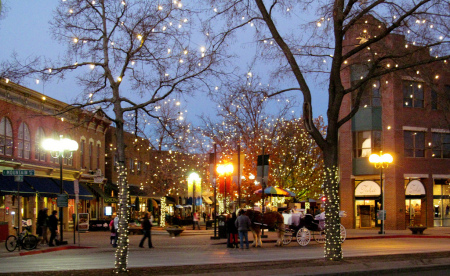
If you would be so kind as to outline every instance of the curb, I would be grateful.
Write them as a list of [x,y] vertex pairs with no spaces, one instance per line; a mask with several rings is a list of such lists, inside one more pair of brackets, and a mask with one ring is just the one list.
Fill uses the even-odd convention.
[[93,248],[95,247],[77,246],[59,246],[61,247],[49,248],[40,250],[23,252],[19,253],[20,257],[21,256],[33,255],[38,254],[52,252],[65,250],[70,249],[86,249]]

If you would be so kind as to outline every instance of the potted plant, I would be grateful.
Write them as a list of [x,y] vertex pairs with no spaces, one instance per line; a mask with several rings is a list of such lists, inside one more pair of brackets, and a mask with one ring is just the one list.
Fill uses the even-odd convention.
[[169,233],[171,237],[175,237],[180,235],[185,229],[184,227],[177,225],[173,225],[165,228],[165,230]]
[[424,230],[428,229],[427,228],[427,227],[422,225],[422,224],[418,225],[412,225],[408,227],[412,232],[412,234],[423,234]]

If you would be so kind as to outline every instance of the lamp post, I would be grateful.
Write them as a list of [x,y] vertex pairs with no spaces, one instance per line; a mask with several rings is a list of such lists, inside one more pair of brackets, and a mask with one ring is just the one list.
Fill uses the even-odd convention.
[[230,164],[219,164],[217,167],[217,171],[219,174],[220,175],[224,175],[224,206],[225,212],[227,212],[226,197],[227,192],[226,191],[226,175],[232,173],[234,169],[232,164],[228,163]]
[[390,154],[386,153],[384,155],[382,151],[380,151],[380,154],[374,154],[370,155],[369,160],[370,163],[374,164],[374,165],[376,169],[380,169],[380,173],[381,195],[382,200],[381,207],[381,228],[379,232],[379,234],[385,234],[384,229],[384,222],[386,215],[385,216],[384,203],[384,191],[385,191],[383,179],[383,169],[388,167],[390,163],[394,162],[393,161],[393,157]]
[[[195,209],[195,195],[196,183],[200,183],[201,179],[197,173],[193,172],[189,175],[188,179],[188,190],[190,190],[189,187],[193,186],[192,187],[193,193],[193,199],[192,203],[193,209],[192,214],[194,217]],[[193,226],[195,230],[195,224],[193,220]]]
[[[63,138],[63,135],[60,135],[60,139],[57,140],[50,138],[43,140],[42,145],[43,149],[48,150],[53,158],[59,158],[60,172],[60,192],[61,196],[64,192],[63,185],[63,158],[72,158],[73,152],[78,149],[78,143],[75,141],[67,138]],[[60,242],[63,243],[63,207],[60,206],[59,210],[60,228]]]

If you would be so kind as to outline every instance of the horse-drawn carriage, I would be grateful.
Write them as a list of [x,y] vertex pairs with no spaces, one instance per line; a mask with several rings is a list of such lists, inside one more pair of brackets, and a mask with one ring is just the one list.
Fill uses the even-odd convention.
[[[284,245],[288,245],[292,240],[295,237],[299,245],[306,246],[310,241],[312,236],[316,242],[320,243],[324,243],[326,238],[325,233],[325,218],[324,213],[316,216],[316,219],[310,214],[303,215],[300,211],[299,213],[283,214],[284,219],[284,223],[286,227],[282,241]],[[344,226],[340,223],[340,230],[341,242],[344,242],[346,237],[346,230]],[[345,216],[345,212],[341,211],[340,213],[340,217]]]

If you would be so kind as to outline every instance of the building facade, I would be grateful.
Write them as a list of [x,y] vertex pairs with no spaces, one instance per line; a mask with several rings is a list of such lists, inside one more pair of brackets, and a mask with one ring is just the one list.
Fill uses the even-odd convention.
[[[364,90],[360,103],[360,109],[352,119],[341,127],[339,135],[341,209],[347,211],[347,217],[342,218],[342,222],[346,228],[372,228],[380,226],[381,221],[377,216],[377,211],[381,209],[382,196],[381,177],[384,182],[384,205],[386,212],[385,229],[404,229],[412,225],[435,226],[450,226],[450,185],[450,137],[448,96],[450,92],[449,61],[444,61],[391,73],[374,80]],[[371,54],[379,55],[383,52],[395,53],[413,45],[406,41],[405,36],[400,34],[391,34],[381,41],[382,45],[368,49],[368,55],[355,57],[347,61],[341,73],[346,88],[363,78],[367,72]],[[359,45],[365,38],[375,36],[384,26],[372,16],[368,16],[347,33],[344,41],[347,51]],[[394,161],[380,176],[380,170],[368,161],[370,154],[380,152],[392,154]],[[341,114],[348,114],[355,103],[354,95],[347,95],[343,102]],[[391,61],[387,60],[385,66],[397,66],[402,61]],[[428,52],[421,54],[430,56]]]
[[[105,132],[111,123],[101,111],[94,113],[77,110],[66,112],[68,105],[37,92],[6,80],[0,80],[0,173],[4,170],[34,170],[34,176],[25,176],[22,182],[16,182],[13,176],[0,175],[0,222],[3,226],[2,233],[15,234],[13,227],[18,225],[19,203],[23,220],[31,220],[34,233],[36,227],[35,222],[38,211],[45,207],[49,209],[49,213],[53,210],[58,210],[56,199],[61,190],[61,182],[59,158],[54,158],[51,153],[43,149],[41,143],[44,138],[60,139],[60,135],[76,141],[80,148],[70,156],[66,156],[62,160],[63,193],[69,195],[68,207],[63,209],[63,219],[65,231],[73,226],[72,214],[79,213],[89,213],[91,219],[96,219],[101,215],[97,197],[85,186],[89,183],[104,182]],[[74,181],[79,181],[79,200],[76,206],[76,199]]]

